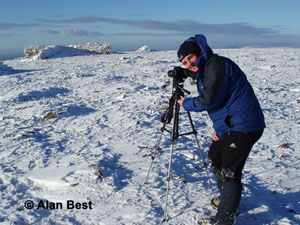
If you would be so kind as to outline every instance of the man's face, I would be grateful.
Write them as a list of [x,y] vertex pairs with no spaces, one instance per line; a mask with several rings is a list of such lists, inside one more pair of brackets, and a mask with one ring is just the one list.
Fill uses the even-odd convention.
[[194,64],[197,62],[198,58],[196,54],[193,53],[188,55],[182,60],[183,65],[189,70],[192,72],[198,72],[199,68]]

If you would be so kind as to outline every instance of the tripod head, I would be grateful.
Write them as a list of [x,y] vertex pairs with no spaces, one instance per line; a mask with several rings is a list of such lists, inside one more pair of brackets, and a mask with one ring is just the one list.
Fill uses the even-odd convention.
[[174,99],[179,99],[182,97],[184,97],[184,93],[188,94],[189,96],[190,92],[188,90],[184,89],[183,83],[188,76],[188,70],[183,68],[179,66],[175,66],[173,70],[169,70],[168,72],[168,76],[172,78],[173,78],[173,84],[172,97],[176,98]]
[[183,84],[185,80],[188,76],[187,69],[181,68],[183,67],[175,66],[173,70],[169,70],[168,72],[168,76],[172,78],[173,78],[173,82],[172,95],[169,101],[169,105],[168,108],[162,116],[161,121],[161,122],[165,124],[169,124],[171,121],[173,117],[174,105],[176,106],[175,109],[175,114],[178,114],[180,106],[178,105],[177,100],[181,99],[182,96],[183,98],[185,93],[189,95],[190,93],[191,92],[185,89]]

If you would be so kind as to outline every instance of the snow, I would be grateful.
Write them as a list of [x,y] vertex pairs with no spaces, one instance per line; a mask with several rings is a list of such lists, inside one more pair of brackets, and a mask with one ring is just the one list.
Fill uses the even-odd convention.
[[[167,75],[168,70],[179,65],[175,51],[133,52],[105,55],[89,55],[73,56],[66,52],[54,58],[34,61],[25,58],[0,62],[0,82],[1,86],[0,105],[0,198],[0,224],[162,224],[166,191],[166,181],[171,138],[168,133],[164,133],[159,152],[154,161],[147,184],[144,184],[154,149],[146,148],[155,146],[161,133],[160,117],[168,103],[171,93],[171,85],[162,88],[169,79]],[[243,195],[236,224],[250,225],[273,224],[300,224],[300,144],[300,79],[300,49],[286,48],[248,48],[246,49],[216,49],[216,53],[230,57],[245,71],[258,96],[266,118],[267,127],[263,136],[254,147],[245,166],[243,179],[244,187]],[[168,206],[168,221],[163,224],[195,224],[210,211],[209,206],[210,199],[217,194],[214,180],[214,190],[211,189],[193,137],[182,137],[175,143]],[[212,125],[206,113],[192,113],[202,149],[207,161],[207,151],[211,141]],[[180,128],[182,132],[191,131],[186,112],[182,110],[180,116]],[[63,209],[50,209],[36,208],[40,202],[62,203]],[[187,79],[184,86],[196,96],[196,87]],[[28,199],[34,202],[34,209],[27,209],[23,206]],[[69,200],[79,204],[80,208],[66,208]],[[91,208],[82,209],[90,202]]]
[[94,54],[110,54],[110,49],[109,51],[110,46],[109,44],[105,42],[106,43],[91,43],[77,44],[61,45],[39,46],[28,46],[24,48],[24,54],[25,58],[28,58],[34,60],[57,58],[75,56],[89,55]]
[[139,53],[144,52],[149,52],[152,50],[146,45],[145,45],[141,47],[135,52]]

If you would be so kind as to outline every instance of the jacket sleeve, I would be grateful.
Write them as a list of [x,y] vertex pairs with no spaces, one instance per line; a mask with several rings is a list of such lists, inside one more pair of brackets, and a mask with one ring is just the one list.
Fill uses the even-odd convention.
[[198,112],[208,110],[212,110],[216,109],[221,106],[226,98],[227,87],[228,85],[228,81],[225,76],[225,61],[220,57],[218,57],[210,62],[205,67],[204,75],[203,90],[201,94],[199,91],[199,96],[192,98],[186,98],[183,103],[183,108],[188,111],[196,111]]

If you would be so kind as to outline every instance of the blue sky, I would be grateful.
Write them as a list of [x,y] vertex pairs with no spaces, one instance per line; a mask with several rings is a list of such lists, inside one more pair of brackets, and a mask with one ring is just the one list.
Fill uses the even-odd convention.
[[224,1],[220,0],[191,0],[187,1],[181,0],[104,0],[53,0],[49,1],[33,0],[10,0],[1,2],[0,15],[0,59],[7,57],[21,56],[25,45],[41,45],[95,42],[110,42],[113,51],[136,50],[144,44],[155,50],[176,49],[187,38],[200,33],[206,36],[210,45],[214,48],[227,48],[253,45],[260,46],[281,46],[300,47],[300,18],[299,14],[300,0],[228,0]]

